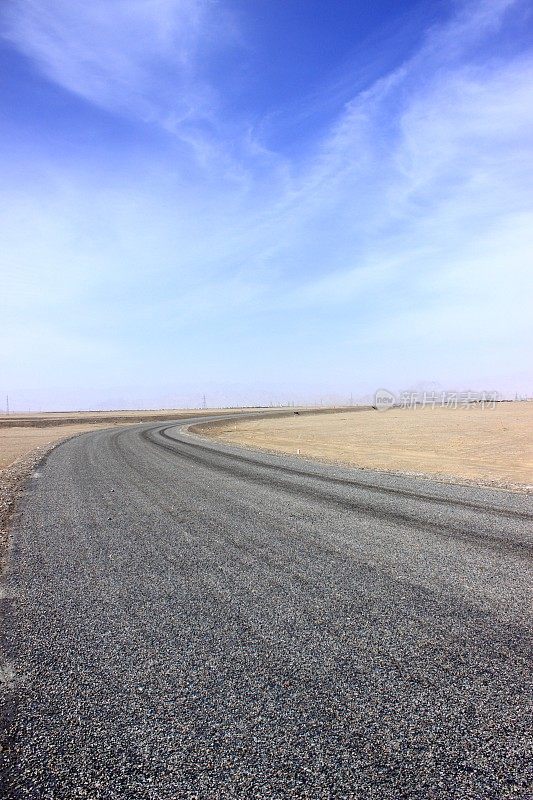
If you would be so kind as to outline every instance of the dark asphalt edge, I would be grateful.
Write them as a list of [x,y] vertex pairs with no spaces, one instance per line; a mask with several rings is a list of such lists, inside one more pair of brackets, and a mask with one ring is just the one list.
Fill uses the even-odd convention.
[[[16,598],[10,596],[6,588],[6,583],[12,554],[16,552],[20,544],[12,534],[13,525],[21,516],[34,488],[35,473],[45,466],[54,451],[74,439],[97,431],[88,430],[74,433],[46,446],[45,452],[39,452],[42,448],[35,448],[6,469],[23,467],[20,477],[16,478],[10,488],[11,500],[7,512],[0,517],[0,530],[3,534],[0,543],[0,798],[4,797],[5,776],[12,746],[11,736],[9,730],[18,706],[18,681],[15,672],[11,678],[11,665],[16,663],[16,652],[12,650],[7,632],[10,628],[10,622],[15,615]],[[111,423],[108,428],[102,428],[98,431],[116,428],[126,428],[132,425],[117,426]]]
[[[270,465],[203,447],[187,442],[181,442],[187,446],[210,452],[217,452],[227,458],[255,465],[260,468],[284,472],[308,479],[320,480],[325,483],[330,482],[389,496],[405,496],[409,499],[440,505],[450,505],[454,500],[424,496],[418,497],[398,490],[369,486],[352,481],[298,471],[283,466]],[[448,526],[426,520],[426,527],[436,534],[448,538],[466,540],[482,545],[496,552],[511,548],[521,557],[529,560],[533,553],[533,542],[512,541],[462,528],[457,530],[452,529]],[[363,513],[392,524],[411,524],[417,520],[412,515],[389,511],[377,510],[367,503],[344,500],[337,500],[327,492],[309,488],[306,493],[309,499],[320,499],[333,505],[337,508]],[[141,436],[147,441],[176,455],[189,461],[209,467],[209,461],[199,453],[185,451],[159,441],[151,435],[154,431],[164,438],[179,444],[179,440],[165,434],[166,429],[150,428],[141,432]],[[533,515],[528,513],[499,510],[471,503],[462,503],[456,500],[456,504],[475,512],[517,518],[521,521],[533,521]],[[246,479],[260,485],[267,484],[287,492],[292,493],[291,485],[284,480],[265,480],[259,475],[252,479],[249,475]],[[234,471],[226,465],[218,465],[211,468],[230,475],[239,474],[238,467]],[[298,489],[298,494],[303,494],[301,485]]]
[[18,599],[10,595],[6,588],[6,581],[12,554],[17,552],[20,544],[11,532],[15,521],[20,518],[31,495],[34,482],[34,475],[37,470],[45,465],[52,451],[76,435],[54,443],[30,467],[22,479],[16,484],[12,507],[7,522],[7,535],[4,544],[0,574],[0,668],[2,672],[0,683],[0,797],[6,796],[5,788],[7,784],[8,765],[12,759],[11,755],[14,745],[11,728],[19,702],[19,684],[21,676],[10,675],[11,665],[16,663],[16,653],[6,631],[13,628],[11,620],[15,618],[15,607]]
[[[2,549],[0,553],[0,798],[5,797],[6,774],[13,746],[10,730],[18,705],[18,682],[16,672],[10,677],[11,665],[16,663],[16,654],[7,635],[11,621],[15,616],[15,607],[17,600],[6,591],[6,582],[12,554],[18,550],[20,544],[12,534],[15,521],[20,518],[31,496],[35,479],[35,473],[45,465],[53,452],[62,445],[73,439],[94,431],[82,431],[63,438],[47,446],[44,452],[38,452],[39,448],[35,448],[23,457],[23,471],[10,489],[12,500],[7,513],[0,520],[0,524],[5,534],[1,540]],[[20,467],[20,459],[11,466]]]
[[[484,503],[477,504],[457,497],[442,496],[438,493],[447,490],[476,489],[496,499],[526,501],[533,498],[533,491],[517,491],[508,488],[477,482],[459,482],[448,480],[440,480],[435,476],[425,473],[412,473],[389,470],[378,470],[351,465],[341,462],[316,459],[296,454],[277,451],[241,444],[221,442],[215,437],[205,436],[195,430],[203,424],[192,423],[180,425],[170,424],[167,428],[177,428],[179,433],[194,444],[194,440],[202,440],[205,448],[248,463],[255,461],[249,455],[268,456],[272,459],[271,463],[264,461],[256,460],[258,467],[269,469],[282,469],[301,477],[318,478],[384,494],[394,494],[415,500],[420,500],[420,494],[397,486],[383,486],[383,481],[397,480],[411,483],[415,480],[421,487],[437,492],[434,496],[423,494],[430,501],[439,504],[454,503],[460,506],[490,513],[501,513],[528,521],[533,520],[533,507],[531,512],[501,510],[496,507],[492,508]],[[349,474],[354,477],[338,477],[319,474],[324,467]],[[289,461],[295,465],[289,468],[285,465],[273,463],[275,459]],[[362,474],[366,480],[357,480]]]
[[0,539],[0,581],[8,565],[8,555],[10,547],[10,533],[13,519],[16,514],[28,485],[36,471],[45,464],[52,451],[59,446],[80,433],[65,437],[45,446],[44,451],[41,446],[33,449],[2,470],[3,475],[7,475],[6,493],[7,497],[7,506],[0,513],[0,531],[3,535]]
[[[45,465],[52,452],[57,448],[75,438],[94,432],[94,430],[81,431],[68,435],[43,447],[39,446],[30,451],[5,468],[1,472],[8,475],[8,507],[4,512],[0,511],[0,551],[0,588],[5,573],[9,567],[10,536],[13,520],[21,508],[27,488],[33,477],[35,472]],[[106,430],[117,427],[111,423],[108,428],[100,428],[96,430]],[[9,472],[15,473],[14,478],[9,482]],[[20,475],[16,474],[20,469]]]
[[[368,468],[341,461],[315,458],[295,453],[284,452],[267,448],[262,448],[243,443],[232,443],[231,446],[242,451],[297,459],[310,464],[334,467],[355,471],[361,471],[374,476],[378,479],[388,476],[440,484],[446,486],[455,486],[470,489],[479,489],[497,491],[522,496],[533,497],[533,487],[528,484],[516,483],[505,483],[470,479],[457,476],[446,476],[428,473]],[[209,436],[202,431],[207,428],[216,427],[213,421],[178,425],[183,432],[206,441],[215,442],[221,446],[228,444],[220,442],[215,435]],[[334,412],[358,411],[369,410],[373,407],[363,407],[351,408],[344,409],[335,409]],[[278,414],[274,418],[292,416],[294,412]],[[299,415],[317,413],[312,411],[298,411]],[[256,415],[254,419],[262,419],[265,415]]]

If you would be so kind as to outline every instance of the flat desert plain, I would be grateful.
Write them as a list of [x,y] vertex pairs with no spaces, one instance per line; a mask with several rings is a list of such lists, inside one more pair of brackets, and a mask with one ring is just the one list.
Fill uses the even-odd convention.
[[109,423],[102,423],[98,424],[84,423],[40,427],[36,426],[13,427],[5,428],[0,424],[0,470],[4,469],[33,450],[45,448],[70,436],[90,430],[109,427]]
[[[196,410],[172,409],[166,410],[92,412],[63,412],[35,414],[19,414],[0,415],[0,470],[4,469],[38,448],[47,449],[53,444],[77,434],[96,429],[141,422],[177,420],[214,412]],[[226,410],[222,413],[232,413]]]
[[533,488],[533,402],[501,402],[492,407],[391,409],[382,411],[356,409],[329,414],[304,414],[281,418],[254,420],[197,426],[198,432],[227,442],[364,468],[435,476],[445,480],[462,480],[486,483],[501,487]]

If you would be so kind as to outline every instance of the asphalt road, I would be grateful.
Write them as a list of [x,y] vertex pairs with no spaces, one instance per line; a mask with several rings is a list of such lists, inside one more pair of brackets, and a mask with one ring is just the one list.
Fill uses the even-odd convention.
[[246,452],[200,440],[169,423],[87,433],[56,448],[31,480],[14,529],[9,573],[3,582],[3,681],[6,700],[2,798],[153,798],[362,798],[476,799],[531,798],[529,610],[533,502],[524,496],[324,466],[301,460]]

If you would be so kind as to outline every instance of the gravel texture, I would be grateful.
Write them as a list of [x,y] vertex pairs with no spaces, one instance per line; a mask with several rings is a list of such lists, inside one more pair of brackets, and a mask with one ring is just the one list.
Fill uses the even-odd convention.
[[533,502],[526,496],[337,468],[205,442],[174,426],[150,425],[85,434],[60,445],[34,473],[15,523],[9,570],[3,582],[3,662],[1,675],[6,709],[2,768],[3,798],[106,798],[314,798],[453,800],[531,798],[529,615]]
[[194,431],[220,442],[262,449],[271,452],[305,457],[345,466],[384,471],[447,482],[489,486],[533,493],[533,402],[498,402],[494,407],[477,404],[455,408],[438,407],[396,408],[384,412],[362,407],[338,410],[322,415],[315,413],[300,413],[275,417],[200,423]]
[[11,518],[15,512],[17,501],[21,495],[26,481],[36,467],[59,442],[55,441],[39,446],[26,453],[7,467],[0,469],[0,572],[4,568],[9,539],[9,530]]

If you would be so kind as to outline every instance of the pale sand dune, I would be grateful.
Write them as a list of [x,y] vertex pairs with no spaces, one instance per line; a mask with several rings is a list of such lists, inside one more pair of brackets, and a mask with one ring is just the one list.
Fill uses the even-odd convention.
[[533,484],[533,402],[518,403],[498,403],[495,407],[452,409],[441,408],[395,409],[385,411],[363,410],[356,413],[343,412],[326,415],[306,415],[231,423],[212,427],[202,426],[203,433],[224,441],[286,453],[294,454],[366,468],[433,475],[441,478],[474,480],[500,485]]

